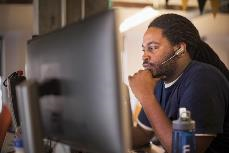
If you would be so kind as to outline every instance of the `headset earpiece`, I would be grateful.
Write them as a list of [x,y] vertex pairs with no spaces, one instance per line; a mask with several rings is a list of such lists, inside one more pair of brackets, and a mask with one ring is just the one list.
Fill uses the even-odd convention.
[[184,51],[183,47],[181,47],[175,51],[175,55],[178,55],[176,56],[183,54],[184,52]]
[[173,55],[168,58],[168,59],[161,63],[162,65],[168,62],[178,56],[184,53],[185,51],[183,47],[181,47],[175,51]]

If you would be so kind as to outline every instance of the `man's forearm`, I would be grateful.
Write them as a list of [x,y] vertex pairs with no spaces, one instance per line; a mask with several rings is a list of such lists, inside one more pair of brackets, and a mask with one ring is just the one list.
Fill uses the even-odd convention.
[[150,141],[153,136],[153,131],[149,131],[145,130],[138,125],[136,127],[132,127],[132,147],[136,149],[136,148],[140,148],[148,144],[149,144]]
[[164,112],[161,108],[155,97],[155,96],[151,95],[153,96],[146,97],[140,101],[146,114],[154,130],[155,134],[158,138],[163,146],[165,147],[166,151],[170,153],[172,149],[172,126],[171,122],[168,118]]

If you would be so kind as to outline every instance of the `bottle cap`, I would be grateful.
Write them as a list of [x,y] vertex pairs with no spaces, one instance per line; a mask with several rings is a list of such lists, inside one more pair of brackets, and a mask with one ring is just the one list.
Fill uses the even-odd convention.
[[14,146],[18,148],[22,148],[23,146],[23,142],[21,138],[15,138],[14,141]]
[[180,108],[179,111],[179,119],[174,121],[173,122],[173,129],[178,130],[182,130],[187,131],[188,129],[188,131],[196,129],[195,128],[195,120],[194,122],[191,118],[191,114],[190,111],[187,111],[186,108]]

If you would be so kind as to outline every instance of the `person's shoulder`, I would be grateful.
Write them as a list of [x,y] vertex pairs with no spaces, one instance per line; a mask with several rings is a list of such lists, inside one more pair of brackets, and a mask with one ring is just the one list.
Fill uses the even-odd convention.
[[194,61],[191,62],[191,67],[189,68],[193,71],[199,72],[212,73],[212,72],[217,74],[221,73],[217,68],[209,64],[197,61],[192,60]]
[[208,77],[212,76],[222,78],[226,77],[220,72],[220,70],[216,68],[216,67],[209,64],[197,61],[194,61],[194,60],[190,63],[189,70],[186,72],[193,75],[194,76],[205,76],[203,77],[208,76]]
[[204,62],[195,61],[193,60],[189,65],[184,72],[184,76],[189,83],[189,81],[194,82],[200,82],[200,81],[204,83],[205,81],[205,83],[209,82],[214,83],[223,83],[228,85],[229,84],[225,76],[215,67],[209,64],[203,63]]

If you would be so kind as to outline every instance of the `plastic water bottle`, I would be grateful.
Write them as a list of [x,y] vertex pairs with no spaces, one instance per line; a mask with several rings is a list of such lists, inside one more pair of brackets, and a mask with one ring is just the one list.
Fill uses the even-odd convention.
[[195,132],[195,121],[192,120],[191,117],[190,111],[187,111],[186,108],[180,108],[179,111],[179,119],[174,121],[173,122],[173,128],[172,147],[172,153],[195,153],[196,151],[196,144],[194,130]]
[[24,151],[23,142],[21,138],[15,138],[14,141],[14,145],[15,153],[26,153]]

